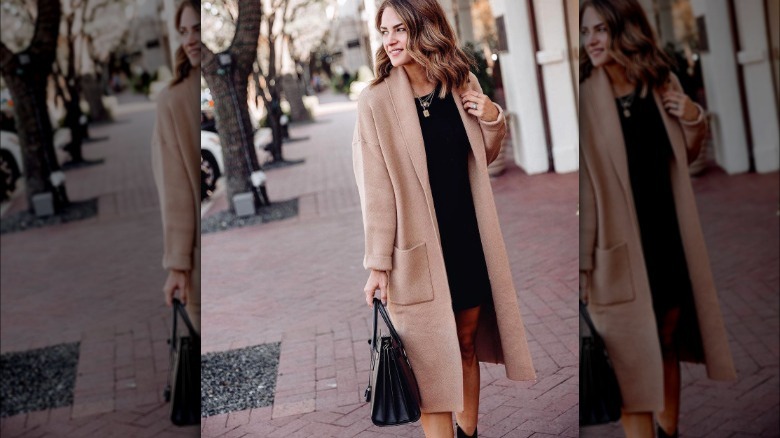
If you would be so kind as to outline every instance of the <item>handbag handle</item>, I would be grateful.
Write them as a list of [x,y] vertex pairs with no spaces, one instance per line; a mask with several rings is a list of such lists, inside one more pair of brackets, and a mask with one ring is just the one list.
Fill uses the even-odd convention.
[[403,345],[400,337],[396,331],[388,315],[385,307],[378,298],[374,298],[373,301],[374,312],[373,325],[372,348],[376,351],[378,351],[376,345],[378,314],[380,314],[385,323],[388,328],[393,339],[397,341],[400,347],[403,349]]
[[172,350],[175,349],[176,344],[177,320],[177,313],[181,316],[186,326],[191,337],[196,340],[200,339],[199,333],[195,329],[186,311],[184,304],[177,298],[173,298],[173,321],[171,341],[171,346]]

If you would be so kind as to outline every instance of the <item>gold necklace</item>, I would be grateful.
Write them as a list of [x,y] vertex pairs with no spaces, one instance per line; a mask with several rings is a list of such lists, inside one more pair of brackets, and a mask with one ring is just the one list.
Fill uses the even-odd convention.
[[436,90],[435,87],[432,92],[422,97],[418,96],[416,92],[413,91],[415,96],[423,109],[423,114],[426,118],[430,116],[428,108],[432,102],[434,94]]
[[617,98],[623,110],[623,116],[630,119],[631,115],[630,108],[633,103],[636,94],[636,90],[628,95]]

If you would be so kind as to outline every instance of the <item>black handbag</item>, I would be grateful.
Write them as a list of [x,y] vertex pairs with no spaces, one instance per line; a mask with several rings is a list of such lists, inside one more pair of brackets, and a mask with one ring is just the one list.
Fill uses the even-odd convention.
[[581,299],[580,301],[580,391],[579,422],[580,426],[603,424],[619,420],[621,415],[622,399],[617,379],[603,340],[597,332],[588,313],[587,308]]
[[[378,426],[391,426],[415,422],[420,418],[421,414],[420,406],[421,402],[419,388],[401,340],[393,326],[385,308],[379,299],[374,298],[373,336],[369,341],[371,352],[371,360],[369,384],[365,392],[365,400],[370,403],[371,421]],[[381,315],[390,332],[390,336],[384,335],[377,329],[378,314]]]
[[[170,419],[173,424],[180,426],[200,424],[201,414],[200,373],[201,369],[200,352],[200,336],[194,328],[188,316],[184,306],[178,299],[173,298],[173,312],[172,335],[168,342],[171,346],[170,355],[170,371],[168,383],[164,391],[165,402],[170,402]],[[188,332],[185,336],[177,333],[177,325],[178,315],[183,320]]]

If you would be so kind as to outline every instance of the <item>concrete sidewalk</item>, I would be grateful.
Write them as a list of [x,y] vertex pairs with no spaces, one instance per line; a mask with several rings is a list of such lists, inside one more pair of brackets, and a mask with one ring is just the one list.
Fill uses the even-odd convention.
[[[152,102],[134,102],[121,106],[116,123],[90,127],[93,137],[109,136],[109,140],[84,145],[84,156],[89,159],[106,158],[102,165],[68,171],[66,183],[71,200],[98,198],[99,216],[87,220],[1,236],[0,337],[3,353],[21,351],[68,342],[81,342],[73,406],[11,416],[0,420],[0,434],[4,437],[88,437],[199,436],[198,427],[178,428],[168,421],[168,405],[161,400],[169,365],[168,346],[170,311],[163,303],[161,289],[166,275],[161,267],[162,237],[159,208],[150,164],[150,141],[155,112]],[[17,196],[5,214],[27,208],[23,196]]]
[[[371,425],[367,405],[360,400],[368,378],[369,309],[365,305],[362,289],[368,274],[362,269],[363,235],[360,210],[351,161],[351,142],[357,104],[332,97],[320,106],[316,123],[291,127],[291,135],[310,139],[285,145],[286,159],[306,158],[303,165],[268,171],[268,192],[273,201],[299,197],[300,215],[293,219],[202,236],[204,353],[222,351],[281,340],[281,354],[273,406],[208,417],[203,420],[203,436],[342,437],[423,436],[419,422],[407,427],[378,428]],[[549,174],[529,177],[512,166],[493,182],[501,222],[538,377],[538,382],[513,382],[506,379],[503,366],[483,364],[479,431],[481,437],[578,436],[577,328],[577,176]],[[226,206],[225,200],[216,199],[208,214]]]

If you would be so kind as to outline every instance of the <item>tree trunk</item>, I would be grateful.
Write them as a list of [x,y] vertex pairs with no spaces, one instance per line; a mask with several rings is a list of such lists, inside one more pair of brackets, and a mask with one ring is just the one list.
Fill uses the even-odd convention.
[[68,48],[68,65],[67,72],[64,76],[68,94],[68,99],[65,106],[66,110],[65,124],[69,129],[71,133],[71,141],[64,149],[71,155],[70,164],[78,164],[84,162],[82,151],[83,139],[87,137],[86,128],[86,121],[82,119],[82,112],[80,106],[81,84],[75,68],[75,45],[72,31],[75,17],[72,13],[66,20],[66,37]]
[[275,12],[267,17],[267,26],[269,30],[269,66],[265,81],[269,91],[270,97],[270,101],[266,102],[266,107],[268,114],[268,121],[272,131],[272,162],[279,162],[283,161],[282,151],[283,133],[281,123],[282,110],[281,109],[281,99],[279,91],[279,84],[277,80],[276,57],[276,46],[277,36],[272,33],[276,16]]
[[[215,110],[225,166],[225,175],[227,182],[227,194],[231,209],[235,211],[233,203],[233,196],[238,193],[253,192],[250,176],[253,171],[260,169],[254,148],[253,129],[249,115],[248,106],[247,82],[256,56],[262,10],[261,2],[254,0],[238,0],[238,17],[235,36],[229,48],[220,54],[215,54],[202,44],[202,72],[211,90],[215,105]],[[224,55],[228,56],[230,60],[229,66],[220,65],[219,58]],[[255,193],[256,202],[260,201]]]
[[87,74],[82,76],[81,77],[81,83],[83,87],[84,95],[89,107],[90,114],[89,115],[91,122],[98,122],[110,120],[110,116],[102,101],[103,91],[102,85],[98,77],[94,74]]
[[305,94],[300,82],[296,76],[288,73],[282,77],[282,85],[285,96],[290,105],[292,121],[308,121],[312,119],[311,115],[304,105],[302,97]]
[[271,95],[271,99],[266,106],[267,112],[268,114],[267,119],[272,132],[272,146],[271,148],[272,162],[280,162],[284,161],[282,152],[283,134],[283,129],[281,123],[281,117],[283,113],[281,107],[281,100],[276,86],[271,86],[269,90]]
[[59,212],[68,202],[64,186],[54,187],[51,182],[50,177],[53,172],[60,170],[54,149],[52,127],[47,109],[45,84],[51,71],[56,52],[56,45],[61,14],[60,1],[37,0],[38,14],[35,33],[29,47],[20,53],[13,54],[4,44],[0,43],[0,70],[13,98],[17,131],[21,148],[26,181],[26,193],[29,210],[33,210],[32,196],[46,192],[52,192],[55,198],[55,208]]
[[267,85],[270,83],[266,80],[268,94],[270,98],[266,95],[260,81],[260,65],[259,60],[255,62],[258,66],[258,71],[253,72],[258,98],[262,99],[266,113],[266,119],[268,127],[270,127],[272,134],[272,140],[269,151],[272,156],[272,162],[278,162],[283,161],[282,151],[283,131],[281,124],[281,103],[279,98],[279,94],[275,86]]

